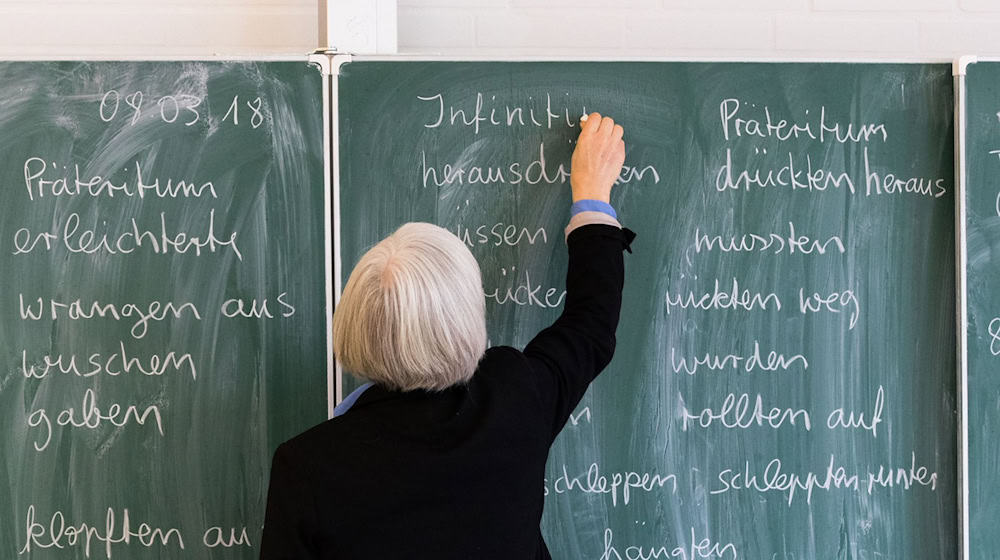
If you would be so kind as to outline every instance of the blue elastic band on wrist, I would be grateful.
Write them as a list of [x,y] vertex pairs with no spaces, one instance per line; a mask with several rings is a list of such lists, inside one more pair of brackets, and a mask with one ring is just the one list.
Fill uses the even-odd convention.
[[571,217],[582,212],[589,211],[595,211],[604,213],[609,215],[617,220],[617,216],[615,210],[610,204],[603,201],[592,199],[583,199],[572,204],[570,212]]

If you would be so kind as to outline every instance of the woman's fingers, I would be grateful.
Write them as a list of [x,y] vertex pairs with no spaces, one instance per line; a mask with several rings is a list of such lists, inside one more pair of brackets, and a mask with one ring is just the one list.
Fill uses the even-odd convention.
[[611,117],[603,117],[600,121],[600,127],[598,131],[599,134],[608,135],[612,133],[614,129],[615,123]]
[[587,120],[581,122],[581,134],[595,132],[600,126],[603,117],[598,112],[594,112],[587,115],[586,114]]

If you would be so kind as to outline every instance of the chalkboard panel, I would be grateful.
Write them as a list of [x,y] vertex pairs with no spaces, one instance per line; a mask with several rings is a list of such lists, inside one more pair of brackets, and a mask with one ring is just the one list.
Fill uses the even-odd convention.
[[1000,362],[1000,264],[1000,186],[996,180],[1000,168],[1000,63],[981,62],[969,66],[966,81],[966,178],[967,308],[968,428],[969,546],[971,559],[993,558],[1000,547],[1000,472],[1000,441],[1000,378],[997,373]]
[[303,60],[298,62],[203,62],[1,63],[0,77],[0,409],[0,558],[257,558],[272,450],[283,440],[326,418],[322,77]]
[[567,172],[580,113],[596,110],[622,121],[629,154],[612,201],[624,223],[639,233],[634,254],[626,259],[627,283],[617,356],[575,412],[549,455],[543,530],[556,558],[895,558],[939,560],[957,554],[953,189],[952,88],[948,65],[761,64],[384,61],[358,59],[341,67],[338,81],[342,278],[366,249],[406,220],[433,221],[458,234],[471,248],[483,271],[491,343],[521,346],[560,312],[566,260],[562,230],[570,201]]

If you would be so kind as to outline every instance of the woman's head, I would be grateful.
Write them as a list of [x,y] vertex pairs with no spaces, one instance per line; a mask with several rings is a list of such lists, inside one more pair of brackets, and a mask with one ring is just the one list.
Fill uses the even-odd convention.
[[485,301],[478,264],[466,246],[455,236],[443,228],[427,223],[407,223],[368,251],[353,270],[334,313],[334,350],[338,360],[348,370],[387,387],[403,390],[423,389],[438,390],[469,380],[486,348]]

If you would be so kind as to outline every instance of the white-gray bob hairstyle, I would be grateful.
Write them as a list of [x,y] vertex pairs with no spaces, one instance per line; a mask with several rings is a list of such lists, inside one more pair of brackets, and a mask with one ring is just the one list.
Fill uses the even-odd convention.
[[349,371],[389,388],[401,390],[440,390],[470,380],[486,348],[485,301],[479,265],[462,240],[443,228],[428,223],[408,223],[370,249],[360,260],[352,272],[334,313],[333,326],[334,351],[339,362]]

